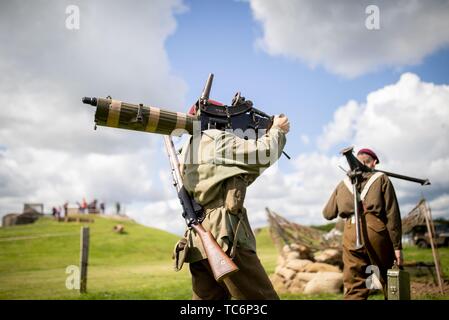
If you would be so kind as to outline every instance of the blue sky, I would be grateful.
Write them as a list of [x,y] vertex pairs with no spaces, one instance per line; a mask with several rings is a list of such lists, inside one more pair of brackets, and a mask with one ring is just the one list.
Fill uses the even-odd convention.
[[[291,120],[292,128],[287,149],[294,153],[313,150],[317,147],[313,143],[304,145],[298,137],[303,134],[307,135],[312,139],[321,133],[322,127],[332,119],[333,113],[336,109],[351,99],[364,102],[368,93],[397,81],[403,72],[415,72],[422,80],[439,84],[449,83],[449,48],[443,48],[424,58],[422,62],[416,65],[397,67],[388,67],[351,79],[330,73],[319,66],[312,68],[302,61],[278,56],[272,57],[257,46],[256,41],[262,34],[260,23],[254,20],[250,7],[247,2],[241,1],[184,1],[189,9],[185,12],[176,16],[178,26],[176,32],[167,39],[166,46],[173,73],[182,77],[188,83],[187,101],[196,101],[209,72],[213,72],[215,76],[212,97],[229,104],[234,92],[239,91],[263,110],[270,114],[286,113]],[[339,148],[333,148],[330,152],[336,152]]]

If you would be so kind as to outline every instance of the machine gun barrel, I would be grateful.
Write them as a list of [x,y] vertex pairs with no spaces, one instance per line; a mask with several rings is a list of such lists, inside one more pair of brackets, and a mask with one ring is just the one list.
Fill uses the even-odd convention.
[[403,175],[376,169],[369,168],[362,163],[354,156],[353,151],[353,147],[344,148],[341,152],[346,158],[351,171],[366,172],[381,172],[391,177],[400,179],[413,182],[419,183],[422,185],[431,185],[429,179],[422,179]]
[[412,177],[394,173],[389,172],[381,170],[375,169],[370,170],[373,172],[381,172],[391,177],[400,179],[404,180],[418,183],[422,185],[429,185],[431,184],[429,180],[430,179],[423,179]]

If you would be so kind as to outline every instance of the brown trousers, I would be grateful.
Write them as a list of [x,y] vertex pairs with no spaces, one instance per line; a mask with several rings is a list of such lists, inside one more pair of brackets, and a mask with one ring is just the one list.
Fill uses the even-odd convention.
[[233,260],[239,268],[239,271],[224,279],[222,283],[218,283],[214,278],[213,274],[207,259],[202,260],[194,263],[190,263],[190,270],[192,277],[193,300],[226,300],[232,298],[242,300],[278,300],[279,298],[272,285],[262,265],[255,252],[245,249],[237,248],[235,256]]
[[393,266],[394,258],[394,249],[387,229],[384,223],[378,218],[370,214],[362,215],[361,231],[364,247],[356,250],[355,245],[356,240],[355,225],[350,220],[346,220],[343,238],[343,279],[345,290],[344,300],[358,300],[367,299],[370,293],[370,288],[367,287],[366,280],[373,273],[367,273],[367,267],[371,265],[377,267],[379,271],[379,279],[383,287],[384,294],[386,297],[386,290],[387,270]]

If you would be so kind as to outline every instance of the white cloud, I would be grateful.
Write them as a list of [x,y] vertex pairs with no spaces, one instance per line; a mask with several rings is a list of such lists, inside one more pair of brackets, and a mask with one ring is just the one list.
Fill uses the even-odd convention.
[[[0,215],[21,210],[23,201],[44,202],[47,212],[52,205],[61,205],[65,200],[80,201],[83,197],[108,201],[110,209],[114,201],[141,203],[129,209],[129,213],[138,218],[144,203],[163,201],[174,194],[166,195],[166,190],[160,188],[159,170],[167,165],[163,163],[165,154],[161,154],[161,136],[100,127],[98,131],[93,130],[94,108],[81,104],[81,96],[111,96],[125,101],[138,102],[179,110],[183,107],[187,87],[183,80],[172,74],[164,45],[167,37],[177,29],[174,15],[185,10],[181,0],[161,1],[83,1],[12,2],[4,3],[0,12],[0,40],[5,44],[0,53],[0,126]],[[80,30],[72,31],[65,29],[65,9],[70,3],[80,7]]]
[[340,141],[344,140],[348,140],[353,134],[355,129],[354,124],[355,120],[359,117],[359,107],[356,101],[349,101],[347,104],[337,109],[334,115],[333,121],[325,126],[323,130],[323,134],[319,137],[318,141],[318,145],[321,150],[327,150],[331,146]]
[[[449,44],[449,1],[410,1],[406,0],[394,1],[383,0],[365,1],[286,0],[282,1],[268,0],[250,0],[251,8],[255,19],[262,24],[263,36],[256,43],[271,55],[280,55],[303,61],[312,67],[321,65],[330,72],[349,77],[353,77],[385,67],[398,67],[417,64],[427,55]],[[368,16],[365,12],[367,5],[378,5],[380,12],[380,30],[368,30],[364,24]]]
[[[337,165],[347,166],[342,157],[328,156],[326,151],[337,146],[346,146],[355,145],[357,150],[363,147],[369,147],[376,151],[381,161],[378,168],[406,175],[430,179],[432,186],[422,186],[392,178],[403,215],[409,212],[423,195],[429,200],[434,216],[449,216],[449,143],[449,86],[422,82],[416,74],[404,73],[397,83],[385,87],[369,94],[365,102],[350,101],[336,110],[333,121],[324,126],[321,136],[317,139],[322,147],[321,153],[309,153],[301,155],[295,159],[295,169],[288,173],[277,172],[276,176],[268,177],[261,176],[260,181],[250,193],[256,198],[271,198],[268,202],[275,211],[301,223],[324,223],[321,215],[322,209],[334,188],[344,176]],[[256,201],[248,200],[257,213],[258,222],[262,220],[263,214],[261,206]]]
[[301,140],[303,144],[308,145],[310,143],[310,139],[308,135],[302,134],[300,137]]
[[[143,203],[132,203],[127,210],[127,215],[143,224],[172,232],[179,235],[183,235],[186,225],[182,217],[182,210],[178,199],[167,195],[167,198],[163,200]],[[171,195],[175,194],[174,189]]]
[[109,155],[97,153],[83,153],[79,154],[46,149],[20,148],[15,148],[2,153],[0,158],[2,182],[6,184],[0,185],[3,196],[14,196],[18,199],[24,199],[28,201],[61,202],[67,199],[78,200],[87,195],[111,202],[117,200],[126,201],[130,198],[134,201],[150,200],[159,200],[165,195],[155,184],[154,177],[158,172],[141,159],[149,159],[155,156],[155,152],[150,150],[138,150],[128,153]]
[[448,213],[449,201],[449,193],[446,193],[442,195],[437,197],[431,201],[429,205],[432,210],[432,215],[434,218],[443,216],[447,218]]

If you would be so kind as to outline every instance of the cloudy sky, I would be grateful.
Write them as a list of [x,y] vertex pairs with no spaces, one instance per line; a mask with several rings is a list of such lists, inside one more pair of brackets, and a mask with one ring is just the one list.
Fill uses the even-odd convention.
[[[101,127],[93,131],[94,109],[80,103],[81,96],[110,96],[125,101],[149,104],[177,111],[185,111],[199,95],[208,73],[216,74],[211,96],[228,104],[237,90],[269,114],[286,113],[292,121],[286,149],[293,159],[280,158],[278,165],[267,171],[250,187],[246,204],[254,227],[267,224],[264,208],[268,207],[294,221],[305,224],[324,224],[321,211],[330,194],[344,174],[337,166],[345,164],[338,152],[344,146],[369,147],[379,153],[381,169],[431,179],[429,188],[393,179],[403,216],[424,196],[429,200],[434,216],[449,216],[449,1],[315,1],[296,0],[202,1],[198,0],[124,1],[24,1],[0,1],[0,215],[21,210],[24,202],[43,202],[47,211],[67,200],[73,204],[83,198],[104,200],[111,211],[114,202],[119,201],[125,206],[127,214],[144,224],[179,233],[184,227],[160,136]],[[66,28],[72,21],[67,10],[72,4],[79,8],[79,28]],[[374,17],[368,6],[375,4],[379,10],[379,29],[367,28]]]

